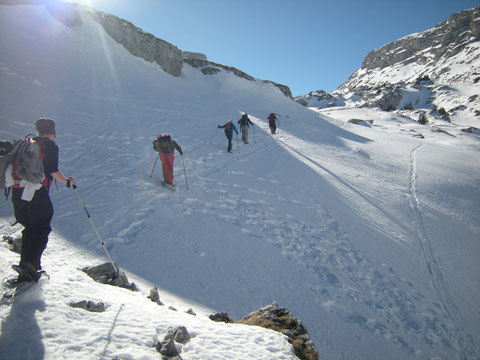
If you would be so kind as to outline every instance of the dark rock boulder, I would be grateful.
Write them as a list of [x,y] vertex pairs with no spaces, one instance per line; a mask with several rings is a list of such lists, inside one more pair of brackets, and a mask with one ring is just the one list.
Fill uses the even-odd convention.
[[117,265],[114,267],[112,263],[105,263],[100,265],[92,267],[87,267],[82,269],[86,274],[96,281],[100,283],[130,289],[128,290],[136,291],[138,290],[135,283],[129,283],[128,279],[124,272],[120,271],[116,272],[115,267],[118,269]]
[[105,304],[102,302],[96,303],[92,301],[83,300],[83,301],[78,302],[74,303],[70,303],[70,306],[74,308],[79,308],[92,312],[104,312],[106,308],[105,309]]

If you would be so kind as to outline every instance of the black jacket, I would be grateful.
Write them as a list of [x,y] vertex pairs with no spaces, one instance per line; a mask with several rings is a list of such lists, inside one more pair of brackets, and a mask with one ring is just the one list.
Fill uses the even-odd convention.
[[248,117],[248,115],[244,114],[238,122],[239,125],[240,123],[240,127],[246,126],[249,127],[249,124],[254,125]]

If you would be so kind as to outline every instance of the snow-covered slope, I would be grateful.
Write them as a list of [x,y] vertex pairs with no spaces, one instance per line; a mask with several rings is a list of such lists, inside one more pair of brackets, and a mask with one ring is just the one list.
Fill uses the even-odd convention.
[[[53,233],[44,258],[44,266],[49,269],[49,277],[43,277],[37,285],[19,295],[13,300],[2,300],[0,311],[2,322],[0,337],[1,359],[17,360],[52,359],[160,359],[161,355],[153,348],[155,339],[161,341],[168,332],[181,326],[185,327],[190,337],[186,344],[176,343],[177,350],[184,359],[296,359],[292,348],[283,334],[258,327],[214,322],[208,318],[212,311],[198,304],[192,304],[164,291],[160,293],[161,306],[147,298],[154,285],[129,274],[129,280],[134,281],[138,288],[139,292],[97,283],[80,270],[86,266],[101,264],[104,260],[87,252]],[[3,241],[0,246],[0,264],[3,269],[8,269],[10,264],[18,261],[18,255],[10,251]],[[70,305],[84,300],[105,304],[105,312],[90,312]],[[3,234],[18,235],[19,226],[11,228],[5,220],[0,219],[0,228]]]
[[[197,69],[185,64],[180,77],[168,76],[159,66],[133,56],[110,38],[96,22],[86,17],[81,27],[68,28],[54,20],[42,6],[0,6],[0,138],[18,138],[33,131],[33,120],[42,115],[56,118],[62,172],[76,177],[79,190],[114,260],[137,281],[152,284],[183,299],[182,304],[190,303],[228,313],[237,318],[274,301],[286,307],[305,324],[319,350],[320,358],[371,359],[475,358],[479,356],[480,321],[479,294],[480,173],[478,136],[461,132],[452,125],[425,128],[399,114],[363,109],[327,109],[314,112],[288,99],[272,84],[248,81],[225,71],[205,76]],[[57,247],[77,253],[103,255],[100,245],[73,191],[63,188],[51,191],[56,213],[53,222],[55,235],[45,256],[45,267],[53,276],[44,289],[46,307],[37,333],[47,338],[56,324],[56,312],[49,312],[50,297],[64,262],[51,262]],[[176,194],[162,188],[159,165],[149,177],[156,157],[151,144],[155,132],[170,133],[185,151],[184,161],[189,187],[187,191],[181,157],[177,156],[175,170]],[[234,154],[227,154],[224,134],[215,127],[229,119],[237,120],[245,110],[257,125],[250,131],[250,145],[235,143]],[[98,297],[113,304],[105,314],[112,323],[122,304],[122,294],[108,295],[101,292]],[[272,110],[280,115],[280,133],[272,138],[264,120]],[[82,339],[54,345],[88,358],[81,345],[89,342]],[[222,351],[207,356],[193,350],[182,355],[183,359],[224,358]],[[57,304],[69,301],[67,283],[58,286]],[[344,121],[353,118],[375,121],[372,126],[358,126]],[[10,203],[1,204],[1,218],[12,220]],[[120,338],[112,337],[116,351],[107,349],[106,356],[118,355]],[[141,331],[142,344],[151,340],[151,328]],[[168,322],[172,313],[158,309]],[[41,343],[49,349],[52,343],[44,339]],[[286,354],[279,344],[277,353]]]

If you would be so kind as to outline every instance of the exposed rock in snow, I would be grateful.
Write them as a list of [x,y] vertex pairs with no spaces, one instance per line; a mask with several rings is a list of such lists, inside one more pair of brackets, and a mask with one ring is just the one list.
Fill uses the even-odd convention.
[[353,124],[366,126],[370,127],[373,123],[373,120],[365,120],[353,118],[347,121],[350,123],[354,123]]
[[186,344],[190,339],[190,335],[185,327],[181,326],[176,329],[169,331],[167,335],[166,334],[165,339],[172,339],[176,342],[183,344]]
[[191,315],[196,316],[196,314],[193,310],[192,308],[191,308],[187,310],[186,313]]
[[469,128],[462,129],[460,130],[466,133],[475,134],[480,135],[480,129],[473,127],[467,127]]
[[20,237],[15,237],[7,235],[4,235],[3,237],[3,241],[7,242],[7,243],[12,251],[18,253],[22,252],[21,251],[22,238]]
[[284,334],[288,337],[289,342],[293,345],[297,357],[302,360],[318,360],[318,353],[316,348],[307,331],[300,321],[294,318],[286,308],[278,306],[279,305],[275,302],[250,314],[237,322],[249,325],[256,325],[275,330]]
[[158,338],[154,338],[154,346],[159,353],[162,354],[162,358],[171,360],[180,359],[179,352],[175,346],[175,342],[182,344],[186,344],[190,339],[190,335],[187,330],[183,325],[173,330],[169,331],[162,341],[158,340]]
[[207,61],[207,56],[204,54],[195,52],[183,51],[182,54],[184,59],[199,60]]
[[318,354],[317,350],[307,331],[300,321],[296,319],[292,316],[287,308],[278,306],[276,302],[251,313],[240,320],[236,321],[225,312],[218,313],[209,317],[212,321],[230,323],[238,323],[259,326],[280,332],[287,336],[289,341],[295,349],[295,355],[302,360],[318,360]]
[[[233,67],[228,66],[212,62],[205,59],[189,58],[185,58],[184,62],[196,68],[200,68],[203,74],[208,75],[212,75],[217,73],[223,70],[230,72],[239,77],[251,81],[256,81],[255,78],[240,70]],[[282,93],[287,97],[292,98],[292,94],[290,89],[288,86],[276,83],[272,81],[267,80],[263,80],[264,83],[270,83],[279,88]]]
[[164,306],[163,302],[161,301],[159,296],[158,289],[159,288],[155,287],[150,291],[150,293],[148,297],[149,298],[154,302],[161,306]]
[[128,279],[124,272],[120,271],[117,273],[114,267],[118,269],[118,267],[115,263],[115,267],[113,265],[112,263],[105,263],[100,265],[92,267],[88,267],[81,269],[88,275],[96,281],[102,283],[125,288],[129,289],[133,291],[137,291],[136,283],[129,283]]
[[96,303],[92,301],[83,300],[75,303],[71,303],[70,306],[74,308],[79,308],[92,312],[104,312],[105,310],[105,303],[101,302]]
[[221,312],[209,316],[209,318],[213,321],[218,322],[233,323],[236,321],[226,313],[225,312]]

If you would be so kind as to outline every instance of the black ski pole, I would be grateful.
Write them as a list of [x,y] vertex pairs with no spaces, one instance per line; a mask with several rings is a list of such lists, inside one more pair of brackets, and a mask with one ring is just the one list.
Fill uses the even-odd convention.
[[119,270],[113,261],[108,252],[103,241],[100,236],[92,219],[86,207],[82,198],[79,193],[76,185],[72,186],[76,193],[82,206],[99,240],[103,248],[115,271],[115,274],[118,275],[119,271]]
[[256,143],[255,129],[255,125],[252,125],[254,137],[254,143]]
[[185,179],[186,183],[186,189],[189,190],[188,182],[187,177],[185,165],[184,161],[184,157],[183,154],[181,154],[182,158],[182,162],[183,166]]
[[150,176],[150,179],[153,175],[153,173],[158,160],[158,156],[156,156],[156,157],[153,168],[152,169]]
[[217,127],[212,136],[209,142],[209,144],[211,144],[217,132],[218,128],[219,127]]

